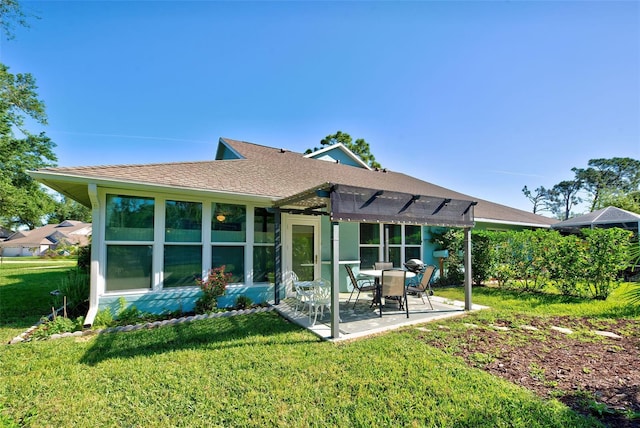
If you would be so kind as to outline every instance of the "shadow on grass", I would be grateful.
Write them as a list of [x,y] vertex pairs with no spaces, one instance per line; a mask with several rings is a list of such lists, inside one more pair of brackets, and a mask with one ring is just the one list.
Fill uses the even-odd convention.
[[[286,321],[273,312],[210,319],[160,327],[153,329],[130,332],[111,333],[98,335],[94,343],[81,358],[80,362],[92,366],[109,359],[133,358],[140,356],[149,356],[177,350],[218,349],[260,345],[264,346],[313,342],[318,342],[319,339],[297,326]],[[289,333],[300,332],[298,336]]]

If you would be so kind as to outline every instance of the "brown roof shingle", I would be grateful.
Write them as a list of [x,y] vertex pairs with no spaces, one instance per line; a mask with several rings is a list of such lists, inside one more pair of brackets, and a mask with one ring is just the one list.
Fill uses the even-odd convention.
[[[476,200],[475,219],[487,219],[495,221],[547,226],[556,222],[552,219],[473,197],[400,173],[384,170],[369,170],[343,164],[309,158],[300,153],[229,139],[222,137],[222,141],[245,158],[243,159],[192,162],[62,168],[49,168],[38,170],[38,172],[70,175],[87,179],[93,178],[189,189],[261,196],[277,199],[287,197],[326,183],[351,185],[368,188],[456,199]],[[40,180],[51,186],[46,180]]]

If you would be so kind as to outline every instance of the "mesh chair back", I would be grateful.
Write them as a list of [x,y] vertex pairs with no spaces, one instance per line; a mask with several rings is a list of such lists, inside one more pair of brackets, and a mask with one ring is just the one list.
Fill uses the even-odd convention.
[[382,291],[382,296],[394,296],[403,297],[405,292],[405,286],[406,272],[403,270],[384,270],[382,273],[382,281],[381,285]]
[[393,263],[391,262],[383,262],[379,261],[374,263],[374,269],[377,270],[381,270],[392,269],[393,267]]

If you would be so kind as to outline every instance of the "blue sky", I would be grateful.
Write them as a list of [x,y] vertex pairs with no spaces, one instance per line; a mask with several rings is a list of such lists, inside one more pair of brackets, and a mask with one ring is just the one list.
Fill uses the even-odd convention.
[[21,2],[26,12],[39,16],[28,29],[18,28],[14,41],[1,40],[0,59],[13,73],[32,72],[48,110],[49,125],[43,129],[56,144],[59,166],[119,164],[206,160],[213,158],[219,136],[302,152],[338,130],[366,140],[382,166],[470,195],[530,211],[531,205],[521,192],[522,187],[550,186],[573,177],[571,167],[585,167],[592,158],[632,157],[640,160],[640,3],[635,1],[543,1],[359,2],[75,1]]

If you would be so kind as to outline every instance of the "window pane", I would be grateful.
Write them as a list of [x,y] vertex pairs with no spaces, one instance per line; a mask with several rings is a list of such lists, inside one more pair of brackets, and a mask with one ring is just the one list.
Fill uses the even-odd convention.
[[404,262],[405,261],[401,259],[401,248],[399,247],[390,247],[389,250],[389,261],[393,263],[393,267],[395,268],[402,267]]
[[410,259],[420,259],[420,247],[406,247],[405,252],[405,261],[409,260]]
[[270,213],[264,208],[256,208],[254,212],[254,243],[274,243],[275,231],[275,213]]
[[202,246],[196,246],[172,245],[170,246],[165,246],[164,257],[164,278],[163,287],[190,286],[196,286],[195,279],[202,275]]
[[422,243],[421,230],[421,226],[407,225],[405,227],[405,244],[410,245],[421,245]]
[[360,269],[373,269],[373,265],[378,261],[378,256],[379,252],[378,248],[374,247],[360,247],[360,262],[361,260]]
[[274,265],[274,246],[254,246],[254,273],[253,278],[254,282],[270,282],[274,280],[272,276],[275,272]]
[[388,224],[390,225],[385,225],[385,227],[388,231],[389,239],[389,244],[401,244],[402,235],[401,229],[401,225],[394,225]]
[[165,238],[165,242],[201,242],[202,220],[202,204],[198,203],[178,201],[166,201]]
[[225,265],[225,273],[231,273],[232,275],[230,282],[244,282],[244,246],[213,246],[212,257],[212,268],[219,267]]
[[378,224],[362,223],[360,225],[360,244],[380,244],[380,229]]
[[217,203],[212,203],[212,226],[211,239],[215,242],[245,242],[246,238],[246,207],[242,205],[225,204]]
[[154,198],[148,198],[136,197],[117,195],[107,195],[106,200],[106,240],[141,241],[153,241],[154,209]]
[[138,289],[151,289],[152,252],[152,247],[145,245],[137,246],[107,245],[106,291],[112,291]]

